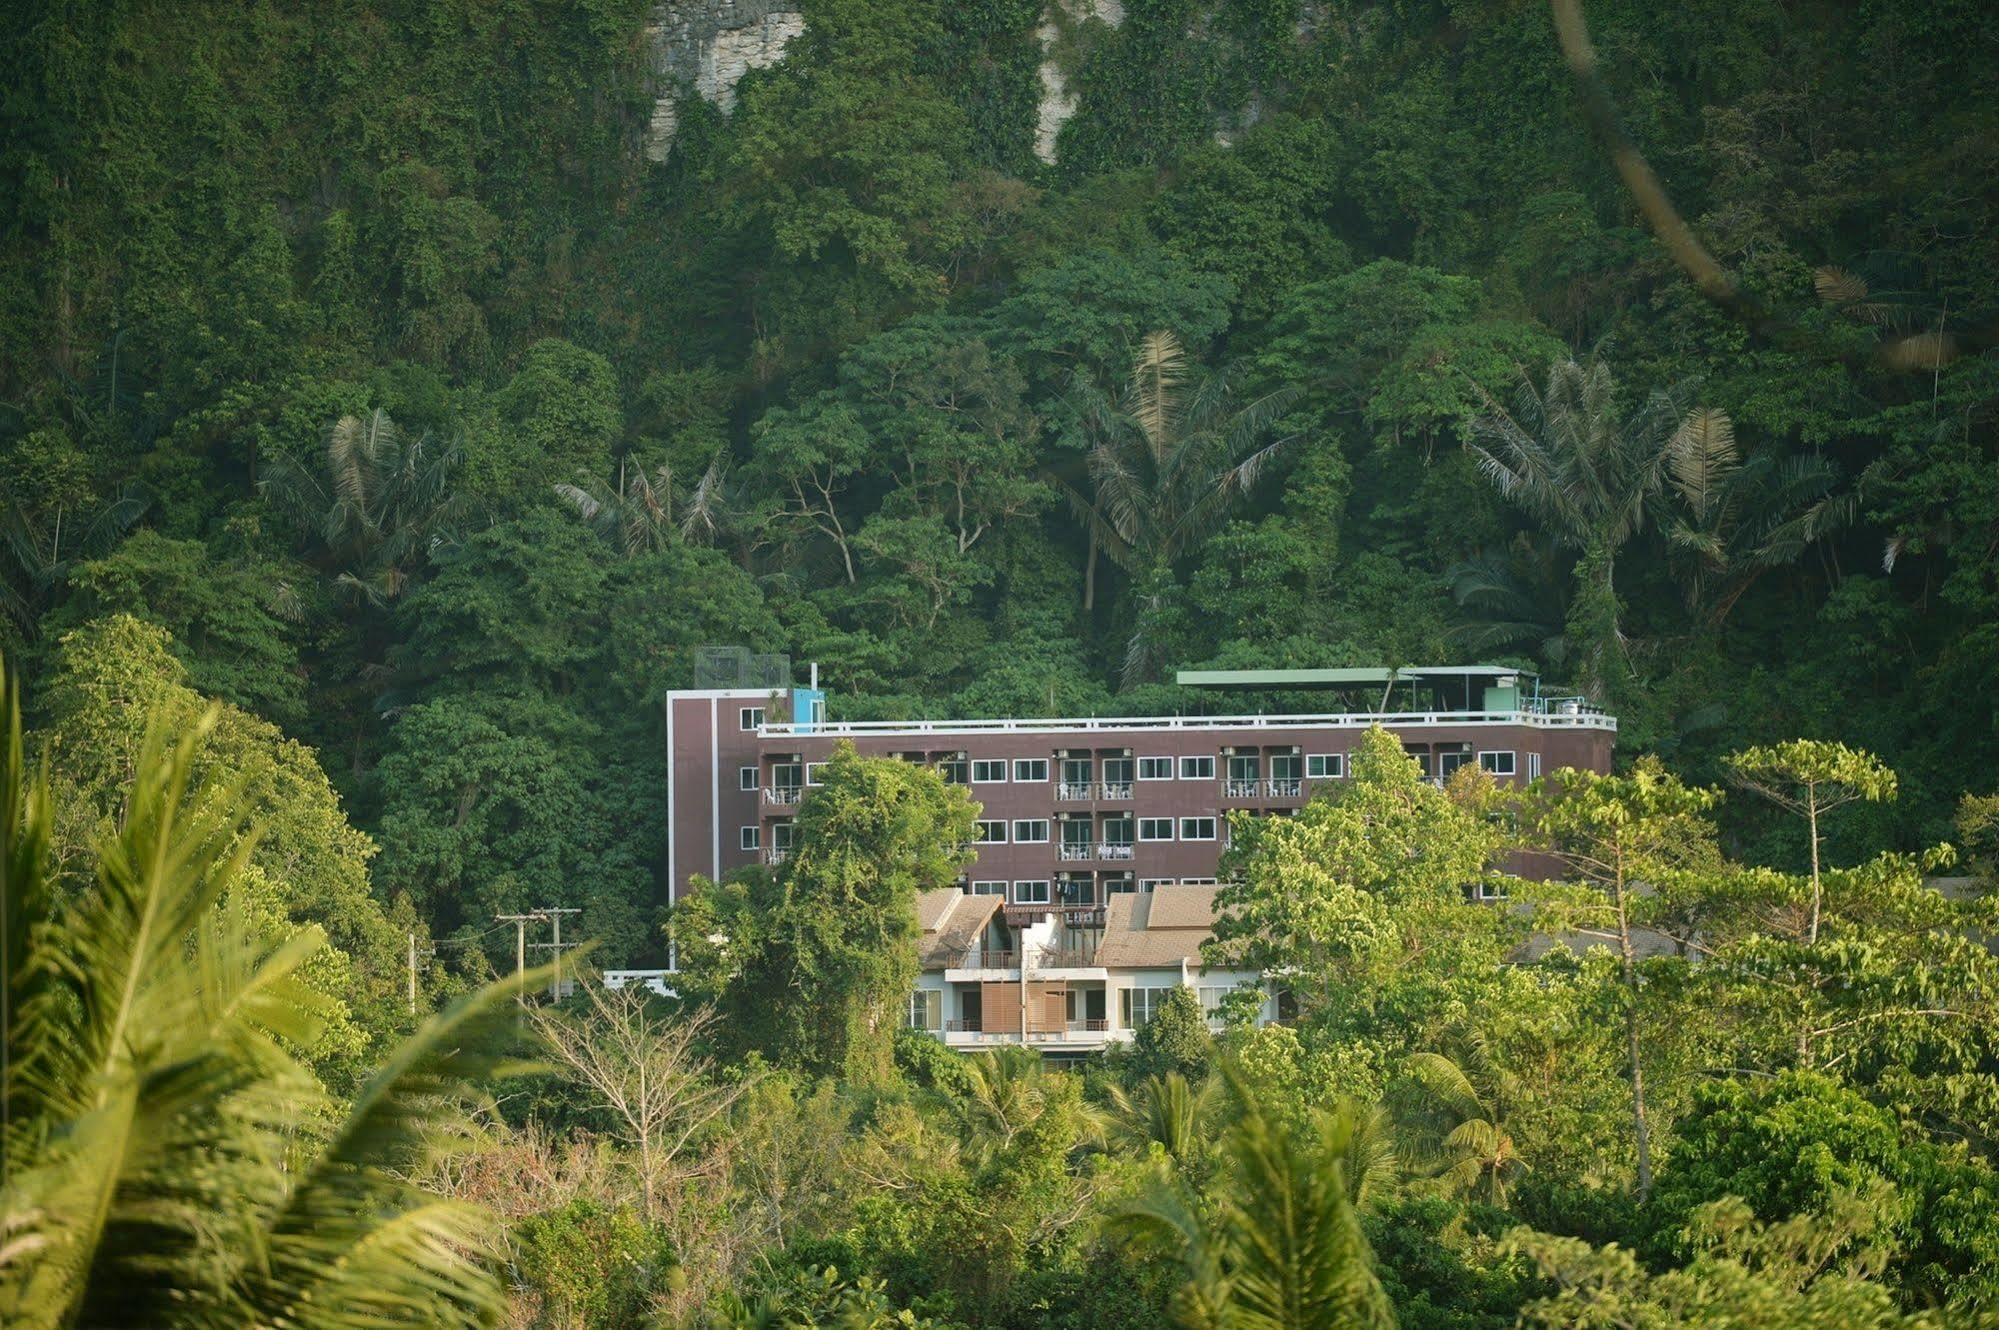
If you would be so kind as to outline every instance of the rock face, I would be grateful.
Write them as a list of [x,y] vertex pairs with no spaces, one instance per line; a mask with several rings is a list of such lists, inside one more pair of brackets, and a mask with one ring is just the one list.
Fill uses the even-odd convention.
[[[1066,73],[1054,57],[1053,48],[1062,33],[1052,16],[1037,29],[1044,56],[1039,68],[1042,94],[1037,111],[1035,154],[1042,162],[1053,163],[1056,158],[1056,143],[1061,128],[1077,109],[1078,97],[1068,86]],[[1123,0],[1051,0],[1051,8],[1059,6],[1067,22],[1072,23],[1094,17],[1113,27],[1120,25],[1124,17]]]
[[665,160],[677,129],[676,102],[682,97],[695,94],[726,112],[733,107],[735,86],[748,71],[773,65],[782,57],[788,44],[804,31],[805,20],[795,0],[667,0],[653,10],[646,28],[656,100],[646,144],[647,156],[656,162]]

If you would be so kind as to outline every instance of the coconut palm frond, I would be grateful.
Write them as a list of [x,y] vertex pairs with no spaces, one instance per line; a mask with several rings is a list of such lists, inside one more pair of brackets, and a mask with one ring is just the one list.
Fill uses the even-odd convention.
[[1168,448],[1176,435],[1177,411],[1176,395],[1186,376],[1187,356],[1177,336],[1170,331],[1160,330],[1146,335],[1134,360],[1126,408],[1157,456]]
[[1669,463],[1673,482],[1698,522],[1705,521],[1711,511],[1720,503],[1722,495],[1740,463],[1732,421],[1726,412],[1710,408],[1701,408],[1687,414],[1669,443]]

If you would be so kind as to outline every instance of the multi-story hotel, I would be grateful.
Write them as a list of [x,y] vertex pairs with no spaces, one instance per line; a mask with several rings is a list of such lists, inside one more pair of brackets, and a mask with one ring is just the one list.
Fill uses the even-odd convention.
[[1502,782],[1520,783],[1562,766],[1608,771],[1616,721],[1573,697],[1545,697],[1534,675],[1491,665],[1392,670],[1356,669],[1181,672],[1181,685],[1261,695],[1315,693],[1333,704],[1324,711],[1116,718],[829,722],[817,684],[675,690],[668,698],[670,880],[676,901],[695,873],[715,877],[752,862],[781,863],[790,850],[794,816],[838,742],[852,742],[860,753],[932,765],[980,804],[975,860],[957,889],[925,901],[926,980],[912,1002],[912,1019],[957,1042],[996,1035],[1083,1047],[1126,1035],[1147,1016],[1155,983],[1119,983],[1110,966],[1124,953],[1203,989],[1227,986],[1194,978],[1231,811],[1283,815],[1346,774],[1349,750],[1367,728],[1378,724],[1396,736],[1434,780],[1473,762]]

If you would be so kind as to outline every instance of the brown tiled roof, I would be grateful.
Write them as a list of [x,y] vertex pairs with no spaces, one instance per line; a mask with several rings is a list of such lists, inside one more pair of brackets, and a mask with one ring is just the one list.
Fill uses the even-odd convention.
[[1214,902],[1218,886],[1175,886],[1158,888],[1148,893],[1120,893],[1110,897],[1102,943],[1098,950],[1098,964],[1107,967],[1161,968],[1177,966],[1184,960],[1199,965],[1201,944],[1209,938],[1214,920]]
[[980,936],[1003,902],[999,896],[968,896],[956,887],[922,893],[917,902],[918,920],[923,932],[919,947],[920,962],[925,970],[943,969],[956,964],[958,959]]

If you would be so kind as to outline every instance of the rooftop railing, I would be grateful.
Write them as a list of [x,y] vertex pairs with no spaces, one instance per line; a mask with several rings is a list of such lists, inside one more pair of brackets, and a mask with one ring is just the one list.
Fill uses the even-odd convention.
[[1215,716],[958,719],[929,721],[865,721],[763,724],[758,733],[767,738],[808,736],[1135,731],[1196,731],[1301,728],[1364,728],[1375,725],[1391,728],[1478,726],[1518,726],[1541,729],[1617,731],[1617,718],[1588,707],[1567,705],[1497,711],[1463,710]]

